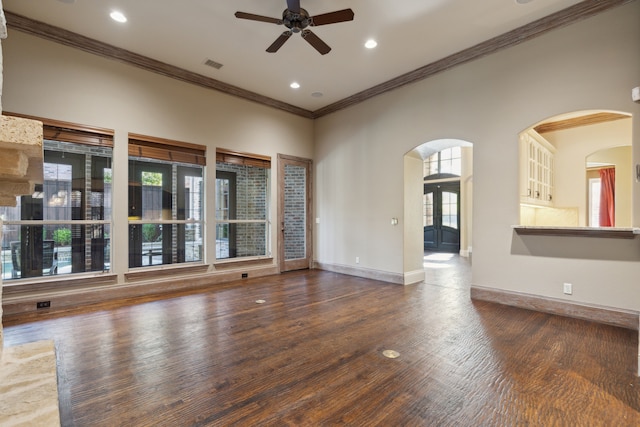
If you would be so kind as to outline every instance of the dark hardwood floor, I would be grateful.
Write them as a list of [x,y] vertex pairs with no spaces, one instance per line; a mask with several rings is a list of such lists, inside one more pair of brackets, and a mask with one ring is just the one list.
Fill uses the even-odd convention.
[[[120,301],[25,319],[5,320],[5,345],[48,339],[56,340],[61,418],[64,426],[192,426],[217,425],[369,426],[640,426],[640,381],[636,375],[638,335],[635,331],[470,300],[468,263],[455,256],[449,260],[427,259],[427,283],[405,287],[322,271],[304,271],[232,283],[206,291],[180,293],[162,297]],[[401,355],[393,360],[383,356],[383,350],[395,350]]]

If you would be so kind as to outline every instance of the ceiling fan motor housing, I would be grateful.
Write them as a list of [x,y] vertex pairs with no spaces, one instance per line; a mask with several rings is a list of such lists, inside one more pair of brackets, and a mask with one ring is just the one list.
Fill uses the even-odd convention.
[[282,17],[283,24],[293,32],[295,33],[299,33],[311,24],[311,19],[308,13],[304,8],[300,8],[300,13],[295,13],[289,9],[285,9],[283,13],[283,19]]

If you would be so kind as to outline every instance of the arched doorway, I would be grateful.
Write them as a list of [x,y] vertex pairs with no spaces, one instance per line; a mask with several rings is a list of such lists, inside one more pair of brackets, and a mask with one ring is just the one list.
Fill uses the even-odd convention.
[[425,143],[415,149],[423,161],[422,182],[423,180],[422,209],[423,250],[437,252],[452,252],[467,256],[470,250],[472,162],[472,143],[456,139],[440,139]]
[[[456,205],[456,221],[459,233],[459,249],[455,249],[462,257],[470,257],[472,249],[472,215],[473,157],[472,142],[456,139],[438,139],[421,144],[405,154],[404,159],[404,242],[403,246],[404,258],[405,284],[415,283],[425,280],[425,229],[428,215],[425,194],[425,184],[449,184],[455,181],[460,189]],[[425,161],[431,157],[433,162],[435,154],[458,146],[462,152],[458,160],[450,160],[450,163],[461,162],[461,173],[457,176],[445,176],[447,168],[442,168],[443,156],[438,159],[439,165],[437,173],[425,172],[432,169],[436,164],[427,165]],[[452,221],[451,213],[448,213],[447,221]],[[432,178],[425,182],[425,177]]]

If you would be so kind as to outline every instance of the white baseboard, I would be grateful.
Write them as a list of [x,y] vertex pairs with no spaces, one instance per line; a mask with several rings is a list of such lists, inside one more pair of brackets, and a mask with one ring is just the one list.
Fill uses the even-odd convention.
[[424,269],[419,269],[421,270],[416,270],[404,273],[404,285],[409,285],[417,283],[423,282],[425,278],[425,273]]

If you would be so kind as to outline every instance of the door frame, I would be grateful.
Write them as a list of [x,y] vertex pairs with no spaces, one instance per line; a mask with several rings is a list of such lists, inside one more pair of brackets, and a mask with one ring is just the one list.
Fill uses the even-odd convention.
[[[461,194],[462,186],[460,181],[457,180],[453,181],[424,181],[423,194],[426,194],[428,188],[432,188],[434,192],[434,227],[436,230],[436,238],[437,248],[425,248],[423,249],[436,252],[459,253],[461,245],[461,212],[462,198]],[[442,231],[445,226],[442,225],[442,215],[441,208],[442,201],[441,197],[443,192],[452,192],[457,194],[458,203],[457,204],[457,227],[456,229],[458,236],[457,246],[453,249],[442,246]],[[445,227],[449,229],[450,227]],[[424,240],[423,245],[424,248]]]
[[[311,159],[304,158],[282,154],[278,154],[278,217],[277,222],[278,230],[277,235],[278,257],[279,261],[278,263],[280,272],[313,268],[313,256],[312,252],[313,246],[313,198],[312,191],[313,163]],[[306,168],[307,173],[306,178],[306,228],[305,226],[306,239],[305,258],[287,261],[284,255],[284,214],[285,192],[284,173],[286,165],[292,165]]]

